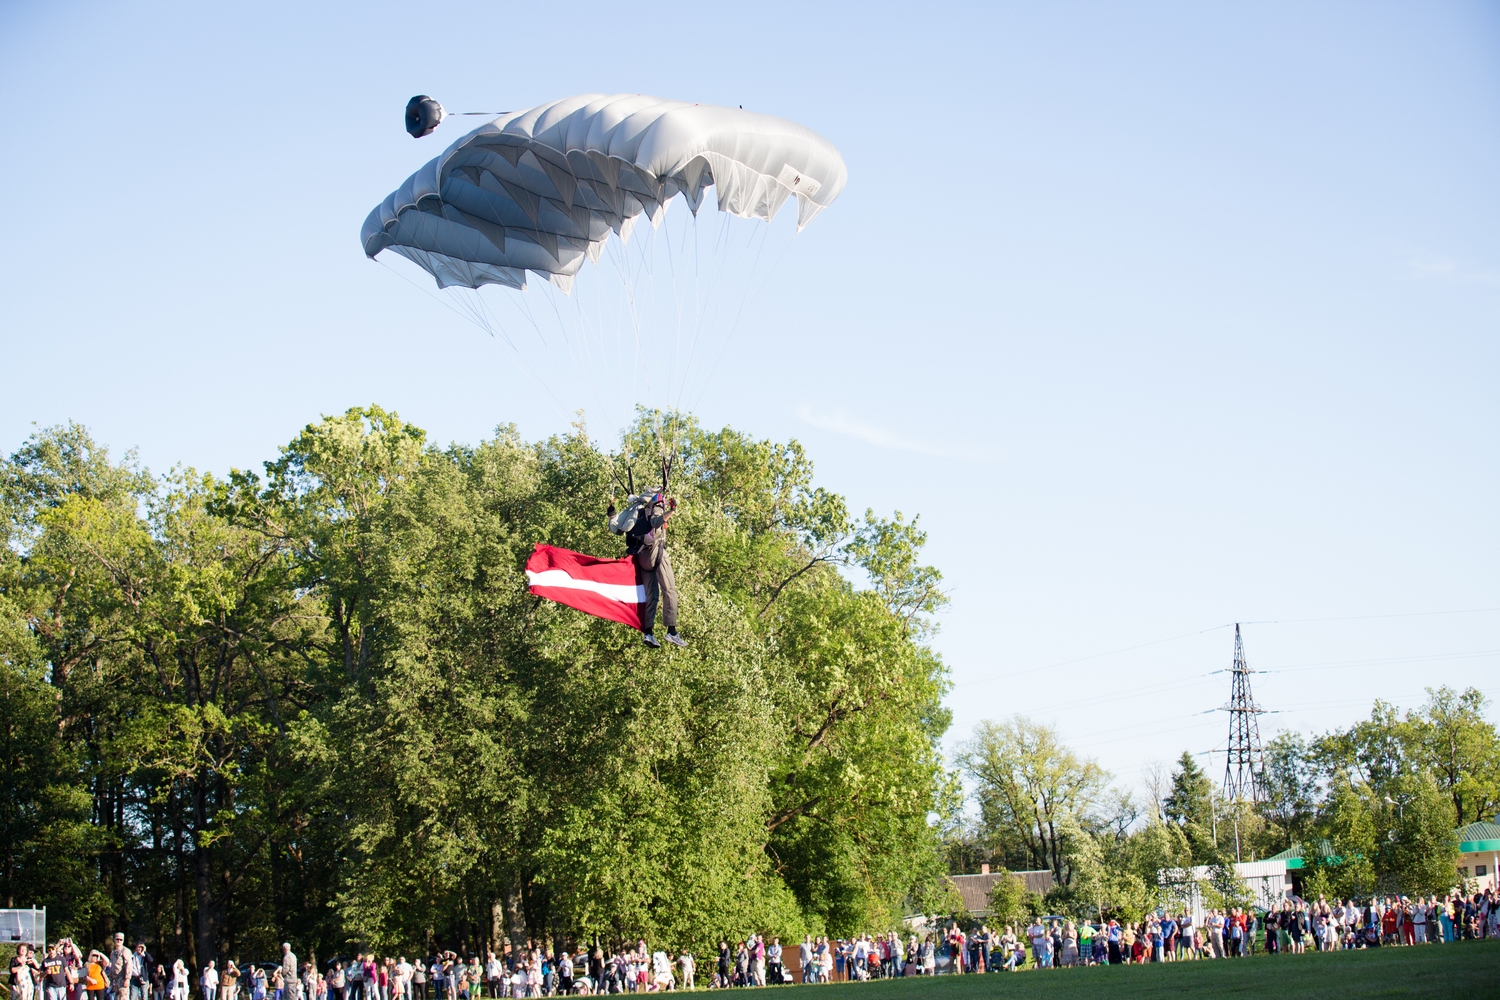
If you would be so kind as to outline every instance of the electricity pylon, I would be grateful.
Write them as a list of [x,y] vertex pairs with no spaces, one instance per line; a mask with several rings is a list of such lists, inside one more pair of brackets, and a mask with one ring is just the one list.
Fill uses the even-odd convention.
[[1258,715],[1264,712],[1255,702],[1251,693],[1249,678],[1251,672],[1245,658],[1239,624],[1236,622],[1231,698],[1222,709],[1230,713],[1230,722],[1223,797],[1235,805],[1235,828],[1236,862],[1240,860],[1239,813],[1245,803],[1258,804],[1264,800],[1263,781],[1264,759],[1258,724]]

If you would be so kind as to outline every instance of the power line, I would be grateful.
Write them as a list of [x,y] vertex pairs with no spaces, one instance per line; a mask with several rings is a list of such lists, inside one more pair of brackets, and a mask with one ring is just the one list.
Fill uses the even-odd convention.
[[1440,611],[1349,616],[1296,619],[1250,621],[1239,623],[1245,625],[1285,624],[1345,621],[1354,621],[1401,618],[1500,612],[1500,606],[1490,608],[1467,609]]
[[[1049,670],[1142,649],[1241,625],[1264,625],[1389,619],[1500,612],[1500,606],[1489,608],[1463,609],[1439,611],[1295,619],[1263,620],[1229,623],[1120,648],[1044,665],[1040,669]],[[968,688],[993,683],[1005,678],[991,677],[955,684],[954,688]],[[1461,655],[1490,655],[1485,652]],[[1441,654],[1430,659],[1448,658]]]
[[1341,661],[1324,661],[1289,665],[1255,671],[1258,673],[1271,674],[1346,667],[1433,662],[1461,659],[1482,658],[1500,655],[1500,650],[1475,651],[1415,655],[1409,656]]

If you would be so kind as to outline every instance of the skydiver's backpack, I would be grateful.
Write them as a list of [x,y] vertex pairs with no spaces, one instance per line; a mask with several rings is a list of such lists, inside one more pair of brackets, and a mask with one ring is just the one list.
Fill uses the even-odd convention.
[[634,528],[640,516],[642,511],[655,494],[629,495],[622,508],[609,521],[609,529],[612,534],[622,535],[627,534]]
[[654,491],[628,497],[624,505],[610,521],[609,527],[612,534],[627,535],[633,532],[644,513],[650,509],[658,494]]

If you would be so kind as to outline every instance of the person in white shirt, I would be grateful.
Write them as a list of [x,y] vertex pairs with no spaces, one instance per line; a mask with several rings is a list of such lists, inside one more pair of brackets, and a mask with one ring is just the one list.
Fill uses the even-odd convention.
[[201,974],[200,984],[202,991],[203,1000],[216,1000],[219,983],[219,975],[216,969],[214,960],[210,960]]
[[1424,901],[1420,898],[1413,904],[1411,920],[1413,926],[1414,944],[1425,944],[1427,927],[1429,919],[1429,910]]
[[1034,964],[1041,968],[1044,948],[1043,943],[1047,936],[1047,932],[1041,921],[1037,921],[1027,929],[1027,936],[1031,943]]

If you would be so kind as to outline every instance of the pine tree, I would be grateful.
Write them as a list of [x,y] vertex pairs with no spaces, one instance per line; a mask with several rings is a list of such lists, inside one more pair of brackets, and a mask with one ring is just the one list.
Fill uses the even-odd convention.
[[1207,778],[1190,753],[1184,750],[1178,761],[1172,780],[1172,791],[1163,804],[1167,819],[1181,828],[1190,846],[1194,864],[1211,864],[1218,860],[1218,851],[1213,834],[1212,787]]

